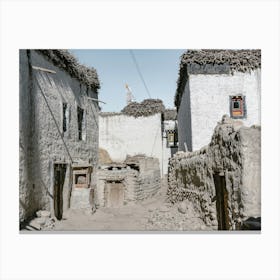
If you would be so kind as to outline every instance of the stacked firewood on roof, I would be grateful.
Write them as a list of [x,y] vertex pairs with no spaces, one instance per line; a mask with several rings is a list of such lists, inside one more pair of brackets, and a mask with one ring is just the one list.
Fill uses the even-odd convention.
[[150,116],[159,113],[163,113],[165,109],[163,102],[159,99],[145,99],[140,103],[136,102],[132,102],[125,107],[123,109],[121,112],[127,115],[136,117],[146,116]]

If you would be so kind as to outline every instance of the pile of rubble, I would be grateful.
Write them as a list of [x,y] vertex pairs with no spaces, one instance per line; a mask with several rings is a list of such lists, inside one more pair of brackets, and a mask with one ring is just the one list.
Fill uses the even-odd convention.
[[25,229],[30,231],[43,230],[51,230],[53,229],[55,225],[55,221],[51,216],[50,212],[45,210],[40,210],[36,212],[36,218],[32,219],[25,227]]
[[125,114],[130,116],[134,116],[135,118],[143,116],[150,116],[159,113],[163,113],[165,110],[164,104],[163,104],[162,100],[158,99],[145,99],[140,103],[136,102],[132,102],[122,109],[124,110],[120,111]]
[[161,207],[150,212],[147,222],[146,226],[146,230],[167,231],[198,231],[205,230],[209,231],[216,230],[216,224],[212,224],[206,225],[205,223],[193,208],[193,205],[187,201],[183,201],[174,205],[166,204]]

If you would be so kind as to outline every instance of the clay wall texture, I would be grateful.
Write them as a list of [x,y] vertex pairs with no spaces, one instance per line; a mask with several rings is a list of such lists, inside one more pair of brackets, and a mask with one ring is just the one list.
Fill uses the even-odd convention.
[[217,125],[210,144],[198,151],[186,153],[182,152],[178,152],[174,157],[170,159],[170,167],[168,175],[168,198],[172,203],[176,203],[180,201],[186,201],[189,206],[186,211],[191,217],[195,211],[195,216],[200,218],[208,229],[217,229],[218,225],[216,205],[216,193],[214,179],[214,174],[220,176],[224,176],[226,188],[228,194],[227,209],[229,216],[229,229],[239,229],[240,224],[249,217],[261,217],[261,134],[260,127],[255,126],[249,127],[245,127],[239,121],[234,122],[226,117],[223,122]]
[[[62,131],[63,107],[63,103],[68,103],[68,120],[69,126],[63,137],[70,152],[70,154],[74,162],[83,163],[88,163],[93,166],[92,183],[96,182],[96,172],[98,161],[98,118],[99,108],[96,102],[89,101],[86,97],[98,98],[97,92],[92,89],[89,89],[78,80],[72,77],[64,70],[56,66],[40,53],[35,51],[20,50],[20,110],[19,114],[20,120],[20,137],[19,141],[20,146],[19,179],[20,191],[19,195],[20,203],[20,222],[33,215],[36,210],[43,209],[53,211],[53,164],[56,162],[62,162],[67,164],[67,168],[63,192],[64,203],[64,207],[70,206],[71,181],[70,158],[67,153],[53,119],[38,86],[36,79],[37,79],[45,94],[49,105],[56,119],[61,131]],[[85,113],[85,118],[83,140],[78,140],[78,131],[77,106],[83,108]],[[55,74],[40,71],[32,69],[32,65],[52,70],[56,72]]]
[[98,181],[96,197],[96,202],[97,206],[106,207],[105,198],[105,187],[108,182],[121,182],[124,186],[124,205],[129,204],[127,203],[143,200],[153,196],[159,191],[161,184],[161,179],[159,163],[158,159],[153,158],[149,157],[142,157],[137,160],[138,161],[137,166],[139,170],[129,166],[129,164],[124,164],[120,167],[114,167],[110,170],[108,170],[108,166],[105,165],[100,167],[98,171]]

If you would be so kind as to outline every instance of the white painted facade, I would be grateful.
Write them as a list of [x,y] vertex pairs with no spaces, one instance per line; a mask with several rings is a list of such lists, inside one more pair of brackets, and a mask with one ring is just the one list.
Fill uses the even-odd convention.
[[[210,143],[213,131],[218,122],[224,114],[230,115],[230,104],[229,97],[233,95],[241,95],[246,96],[246,100],[247,116],[240,120],[247,126],[255,125],[260,125],[261,119],[260,113],[261,105],[261,70],[257,69],[249,73],[236,72],[232,75],[226,74],[190,74],[182,98],[178,114],[179,130],[188,135],[180,136],[181,142],[191,136],[191,141],[185,141],[191,143],[193,152]],[[180,143],[180,150],[184,147],[183,143]],[[190,110],[190,115],[185,111]],[[188,120],[188,114],[190,117],[191,121]],[[188,129],[181,129],[185,126]],[[189,109],[185,107],[190,107]]]
[[122,114],[99,116],[99,147],[107,150],[112,160],[116,162],[121,162],[125,160],[127,155],[133,156],[139,154],[143,154],[150,157],[154,157],[158,159],[160,164],[161,174],[162,175],[167,173],[168,160],[170,155],[170,148],[167,148],[162,136],[162,128],[161,113],[154,114],[156,115],[135,118],[135,117]]

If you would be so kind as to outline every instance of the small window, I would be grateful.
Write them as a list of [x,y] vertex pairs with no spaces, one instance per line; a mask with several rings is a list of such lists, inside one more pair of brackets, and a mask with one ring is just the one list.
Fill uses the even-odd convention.
[[245,100],[246,97],[242,95],[237,95],[239,96],[230,96],[230,112],[231,118],[237,118],[235,119],[245,118],[246,116],[246,104]]
[[234,109],[240,109],[240,101],[234,101],[233,106]]
[[63,133],[64,133],[68,130],[69,122],[69,110],[68,105],[67,103],[63,103]]
[[77,109],[78,130],[78,139],[81,140],[85,140],[85,118],[84,109],[83,109],[79,107]]
[[166,130],[167,142],[167,147],[177,147],[177,141],[178,143],[177,136],[177,131],[176,129],[174,130]]

